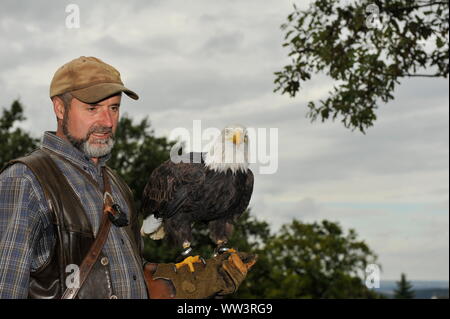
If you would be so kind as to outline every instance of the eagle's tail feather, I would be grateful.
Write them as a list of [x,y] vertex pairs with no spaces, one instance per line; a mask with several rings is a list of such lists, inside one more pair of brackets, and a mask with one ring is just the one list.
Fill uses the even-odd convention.
[[151,215],[144,219],[141,230],[141,235],[144,237],[148,236],[152,239],[155,240],[159,240],[163,238],[164,238],[165,234],[164,228],[163,226],[162,219],[156,218],[152,215]]

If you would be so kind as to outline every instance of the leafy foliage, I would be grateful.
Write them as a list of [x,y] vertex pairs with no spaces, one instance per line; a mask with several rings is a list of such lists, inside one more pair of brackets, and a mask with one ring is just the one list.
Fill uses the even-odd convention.
[[[312,74],[323,72],[337,82],[333,90],[325,100],[308,102],[308,116],[313,122],[319,118],[324,121],[332,116],[333,122],[340,115],[345,128],[358,129],[363,133],[376,119],[375,111],[378,107],[379,100],[385,103],[394,98],[392,94],[400,78],[421,76],[432,77],[449,77],[449,1],[374,0],[369,2],[361,1],[315,0],[306,11],[299,10],[294,4],[294,12],[287,17],[287,22],[281,26],[286,32],[284,46],[289,48],[290,64],[286,65],[282,71],[276,72],[275,91],[295,97],[301,89],[301,84],[311,79]],[[429,43],[431,48],[426,48],[425,42]],[[417,73],[425,69],[425,74]]]
[[3,108],[2,115],[0,118],[0,168],[4,166],[8,161],[25,155],[37,147],[39,140],[31,136],[20,128],[15,126],[16,123],[26,119],[23,114],[23,107],[19,100],[15,100],[11,105],[10,110]]
[[362,280],[363,274],[367,265],[376,261],[376,256],[363,241],[358,241],[356,232],[350,229],[348,234],[344,234],[339,224],[325,220],[320,223],[305,224],[294,219],[291,224],[284,225],[279,233],[272,237],[265,246],[266,259],[271,268],[269,281],[265,278],[267,285],[262,293],[266,298],[375,298],[380,297],[366,288]]

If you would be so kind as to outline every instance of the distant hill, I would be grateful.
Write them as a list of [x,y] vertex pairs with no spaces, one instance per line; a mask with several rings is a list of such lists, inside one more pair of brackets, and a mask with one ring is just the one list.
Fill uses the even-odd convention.
[[449,289],[421,289],[419,290],[415,290],[415,298],[418,299],[424,299],[437,298],[441,299],[443,298],[448,299],[449,297]]
[[[411,283],[413,287],[415,294],[415,298],[418,299],[444,298],[449,299],[449,281],[416,281],[412,280]],[[397,287],[396,281],[380,281],[380,288],[373,290],[389,298],[393,298],[394,294],[394,291]]]

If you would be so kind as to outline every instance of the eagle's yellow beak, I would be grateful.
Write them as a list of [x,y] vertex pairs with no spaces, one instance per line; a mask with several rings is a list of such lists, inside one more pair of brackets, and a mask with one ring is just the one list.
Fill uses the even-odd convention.
[[233,135],[232,142],[237,145],[239,145],[241,142],[241,132],[239,131],[235,132]]

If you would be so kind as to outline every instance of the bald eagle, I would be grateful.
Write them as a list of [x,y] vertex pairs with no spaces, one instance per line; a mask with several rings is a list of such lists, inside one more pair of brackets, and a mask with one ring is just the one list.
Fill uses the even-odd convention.
[[228,249],[226,245],[232,234],[235,223],[248,206],[253,191],[254,175],[248,167],[248,137],[246,128],[240,125],[234,125],[225,127],[207,153],[193,153],[185,154],[181,162],[176,163],[169,159],[158,167],[152,172],[143,192],[141,211],[144,215],[144,220],[141,230],[142,235],[157,240],[166,236],[181,249],[181,256],[190,256],[192,251],[191,243],[192,239],[191,227],[194,222],[207,222],[211,239],[216,245],[215,253],[221,253]]

